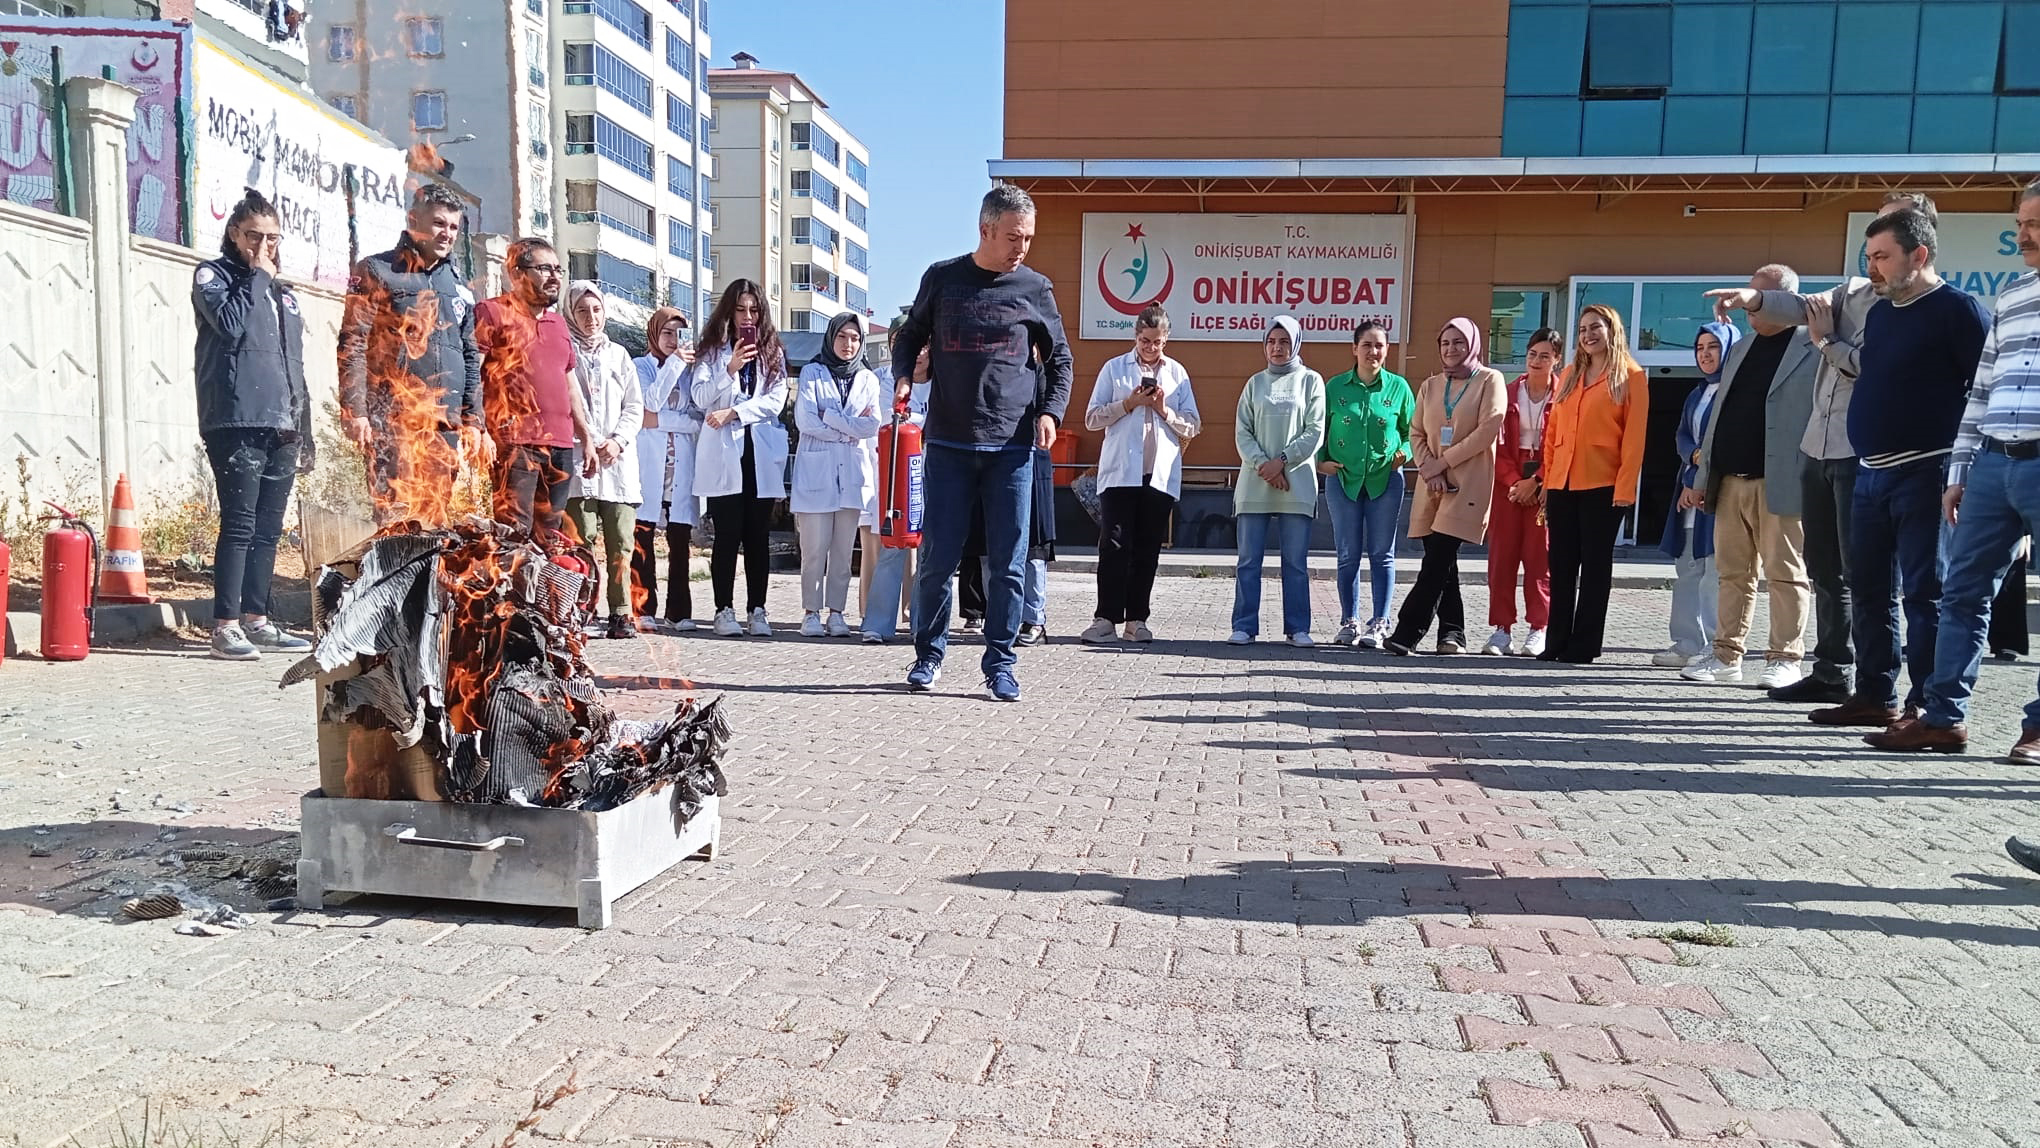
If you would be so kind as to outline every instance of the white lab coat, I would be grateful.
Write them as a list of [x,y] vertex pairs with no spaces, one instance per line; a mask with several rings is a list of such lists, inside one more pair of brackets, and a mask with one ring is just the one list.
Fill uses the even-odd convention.
[[868,369],[858,369],[847,397],[826,366],[811,362],[800,375],[794,415],[801,438],[793,466],[791,509],[794,513],[831,513],[849,508],[863,512],[865,525],[875,525],[877,486],[876,440],[880,427],[889,421],[890,396],[884,395],[878,377]]
[[719,429],[704,424],[698,436],[693,492],[700,499],[741,493],[743,485],[742,465],[746,431],[750,431],[757,498],[765,500],[786,498],[785,475],[788,450],[786,431],[778,420],[786,405],[789,386],[782,359],[770,383],[765,382],[765,366],[758,365],[759,393],[743,399],[740,380],[732,378],[726,368],[733,354],[726,346],[695,362],[689,376],[694,405],[705,414],[734,407],[738,417]]
[[581,478],[582,457],[577,446],[575,472],[568,496],[636,505],[641,501],[640,477],[637,459],[637,442],[644,411],[638,372],[627,351],[619,344],[607,341],[594,355],[576,348],[575,379],[587,408],[592,443],[614,440],[621,448],[619,457],[591,477]]
[[1174,497],[1180,496],[1184,431],[1194,433],[1201,423],[1187,371],[1167,355],[1153,374],[1163,392],[1171,417],[1163,420],[1144,408],[1126,414],[1123,404],[1147,374],[1134,351],[1109,360],[1101,369],[1085,414],[1086,429],[1104,431],[1098,462],[1097,489],[1142,486],[1146,425],[1152,420],[1156,430],[1156,456],[1149,485]]
[[[699,524],[699,507],[692,487],[698,436],[702,424],[700,411],[693,406],[688,378],[689,366],[677,355],[669,356],[662,368],[648,355],[635,360],[646,410],[656,414],[658,426],[642,428],[637,436],[637,454],[642,500],[637,520],[663,527],[670,522],[692,526]],[[666,466],[670,450],[672,463],[670,471]]]

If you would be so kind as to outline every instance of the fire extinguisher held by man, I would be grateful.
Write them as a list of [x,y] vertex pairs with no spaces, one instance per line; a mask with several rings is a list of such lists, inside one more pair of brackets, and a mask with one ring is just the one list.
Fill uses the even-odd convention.
[[924,347],[918,354],[907,386],[908,398],[896,402],[892,419],[881,431],[877,443],[879,483],[877,531],[880,547],[862,615],[862,642],[881,645],[896,634],[910,569],[920,541],[925,498],[922,438],[929,388],[929,351]]
[[282,230],[278,211],[253,189],[234,208],[227,221],[221,257],[199,265],[194,274],[193,301],[197,319],[195,380],[200,432],[216,482],[221,519],[214,564],[213,657],[231,660],[257,660],[263,651],[298,652],[311,648],[308,640],[285,632],[269,618],[269,597],[284,513],[297,475],[309,472],[314,462],[310,407],[303,362],[303,322],[297,297],[277,276]]

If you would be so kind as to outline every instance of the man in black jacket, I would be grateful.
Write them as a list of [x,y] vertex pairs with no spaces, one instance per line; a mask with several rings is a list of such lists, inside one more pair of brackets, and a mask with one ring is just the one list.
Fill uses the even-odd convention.
[[474,298],[449,258],[463,223],[460,199],[440,184],[420,186],[408,213],[406,231],[393,250],[361,259],[350,281],[338,347],[341,414],[346,435],[368,454],[369,481],[379,523],[407,517],[443,522],[464,450],[484,460],[488,453],[482,426],[481,358],[474,336]]
[[255,660],[264,649],[296,653],[311,648],[305,639],[285,633],[268,616],[268,601],[284,512],[297,474],[308,473],[313,463],[309,402],[303,365],[303,323],[296,295],[276,276],[281,233],[278,213],[260,193],[250,190],[229,216],[220,258],[199,265],[194,274],[193,301],[197,319],[195,378],[200,432],[217,484],[221,521],[216,547],[213,656],[233,660]]

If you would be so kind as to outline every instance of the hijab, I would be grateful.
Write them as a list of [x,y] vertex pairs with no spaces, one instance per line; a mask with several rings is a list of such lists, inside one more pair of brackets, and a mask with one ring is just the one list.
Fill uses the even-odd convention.
[[1264,340],[1278,328],[1287,332],[1292,342],[1292,352],[1288,361],[1279,365],[1271,364],[1266,367],[1267,372],[1276,375],[1285,375],[1301,368],[1301,330],[1299,322],[1293,316],[1281,315],[1273,318],[1264,336]]
[[[1704,385],[1717,385],[1721,380],[1722,373],[1726,366],[1729,350],[1738,342],[1741,336],[1740,330],[1732,324],[1716,321],[1702,324],[1700,333],[1715,335],[1720,344],[1720,363],[1713,373],[1703,373]],[[1698,334],[1696,334],[1695,343],[1697,351]]]
[[647,324],[647,352],[656,365],[663,366],[665,360],[658,348],[659,335],[663,328],[675,319],[680,319],[683,332],[688,326],[684,312],[673,306],[663,306],[653,312]]
[[583,296],[593,293],[604,300],[606,320],[606,298],[602,297],[599,287],[594,281],[580,280],[572,282],[567,289],[564,309],[569,320],[567,324],[576,350],[588,356],[598,355],[610,343],[605,331],[599,328],[591,334],[582,335],[573,319],[573,309]]
[[[863,315],[856,312],[846,311],[831,318],[827,323],[820,351],[815,360],[825,366],[838,383],[847,386],[855,378],[858,371],[867,368],[863,355],[863,343],[868,337],[868,329]],[[860,348],[857,358],[846,360],[837,356],[834,348],[837,334],[854,322],[860,337]]]
[[1472,374],[1484,368],[1481,358],[1483,347],[1482,337],[1478,328],[1471,320],[1464,317],[1453,317],[1440,329],[1456,329],[1464,336],[1469,348],[1469,354],[1465,363],[1456,371],[1447,371],[1451,377],[1461,379],[1470,378]]

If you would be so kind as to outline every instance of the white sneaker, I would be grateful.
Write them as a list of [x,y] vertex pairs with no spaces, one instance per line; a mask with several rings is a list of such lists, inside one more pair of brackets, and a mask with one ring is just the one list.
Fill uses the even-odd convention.
[[1769,660],[1766,664],[1760,678],[1761,687],[1767,690],[1780,688],[1792,685],[1801,680],[1804,675],[1800,662],[1785,660]]
[[1126,640],[1138,643],[1151,643],[1154,639],[1152,631],[1145,621],[1132,621],[1125,624],[1123,636]]
[[696,620],[688,617],[673,624],[673,628],[680,632],[693,632],[698,628],[698,624]]
[[1389,625],[1385,619],[1371,619],[1355,640],[1358,648],[1371,649],[1381,649],[1389,631]]
[[1104,618],[1094,618],[1093,622],[1079,634],[1080,641],[1087,644],[1110,644],[1116,639],[1115,625]]
[[850,635],[851,630],[841,611],[832,611],[827,619],[826,630],[829,637],[846,637]]
[[766,610],[761,607],[751,610],[749,621],[749,632],[751,636],[769,637],[772,633]]
[[1308,631],[1301,631],[1288,636],[1288,643],[1294,647],[1305,648],[1314,647],[1316,643]]
[[1488,655],[1505,656],[1509,653],[1512,642],[1511,634],[1509,629],[1498,627],[1491,636],[1484,648],[1483,652]]
[[1675,645],[1653,654],[1652,661],[1653,666],[1668,668],[1681,668],[1694,664],[1696,655],[1684,647]]
[[1346,646],[1353,646],[1357,641],[1360,634],[1360,628],[1354,621],[1348,620],[1341,625],[1332,640],[1333,645]]
[[1457,655],[1464,652],[1465,646],[1462,638],[1457,635],[1441,634],[1436,643],[1435,650],[1438,655]]
[[1684,680],[1714,684],[1741,685],[1743,672],[1740,658],[1735,663],[1724,663],[1714,656],[1708,656],[1681,670],[1680,677]]
[[1231,645],[1240,646],[1251,644],[1255,640],[1253,635],[1243,630],[1234,630],[1226,641]]
[[810,611],[805,614],[798,633],[805,637],[824,637],[825,630],[820,614],[814,611]]
[[1519,656],[1535,658],[1545,651],[1547,644],[1546,632],[1542,629],[1532,629],[1526,639],[1517,650]]
[[744,632],[732,608],[724,608],[717,612],[714,619],[714,632],[720,636],[739,636]]

